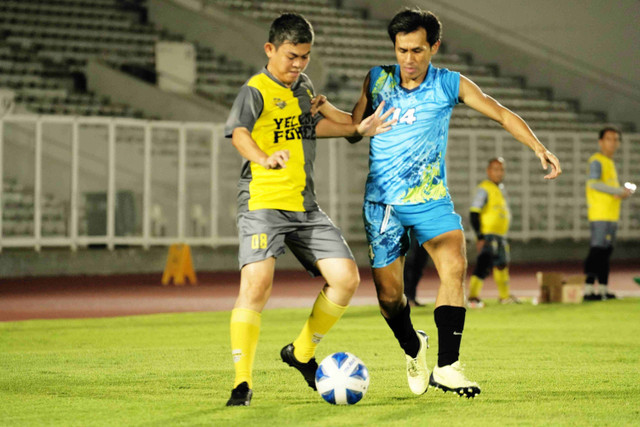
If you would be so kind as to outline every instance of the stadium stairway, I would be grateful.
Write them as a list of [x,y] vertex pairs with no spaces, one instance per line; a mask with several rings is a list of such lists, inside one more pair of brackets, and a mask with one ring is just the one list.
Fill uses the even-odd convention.
[[[144,113],[93,95],[84,88],[87,59],[98,57],[112,66],[152,81],[155,77],[155,43],[160,40],[184,41],[184,36],[163,31],[146,20],[145,1],[101,0],[5,0],[0,5],[0,87],[7,87],[17,92],[17,101],[33,111],[41,113],[126,116],[141,117]],[[363,78],[372,65],[396,62],[385,30],[386,22],[367,18],[367,10],[337,6],[333,0],[307,0],[292,2],[280,0],[207,0],[228,10],[266,25],[283,10],[292,10],[305,14],[314,25],[316,32],[316,50],[323,59],[323,66],[329,71],[327,81],[315,83],[340,108],[349,110],[359,95]],[[434,65],[461,72],[481,86],[486,92],[519,114],[536,130],[595,131],[609,123],[605,112],[582,111],[576,101],[554,99],[552,88],[530,87],[521,76],[501,76],[498,64],[476,64],[470,54],[447,52],[446,41],[433,60]],[[195,89],[199,95],[229,106],[237,93],[237,89],[255,69],[243,63],[241,58],[232,58],[214,53],[216,46],[204,46],[196,42],[198,75]],[[498,124],[464,106],[455,109],[451,121],[452,128],[495,128]],[[626,123],[615,123],[623,130],[630,130]]]
[[[330,72],[324,91],[332,102],[339,107],[349,111],[360,95],[362,82],[371,66],[395,63],[395,57],[386,32],[387,22],[367,18],[367,10],[344,7],[337,7],[336,3],[345,3],[328,0],[307,0],[292,2],[277,0],[208,0],[247,17],[268,23],[284,10],[292,10],[303,14],[313,23],[316,34],[315,50],[322,55],[324,65]],[[478,84],[486,92],[520,115],[536,130],[573,131],[596,131],[609,124],[605,112],[581,111],[577,101],[554,99],[552,88],[530,87],[522,76],[501,76],[498,64],[476,64],[470,54],[447,52],[445,39],[439,53],[432,59],[435,66],[460,72]],[[455,109],[451,121],[451,126],[457,128],[497,128],[498,124],[463,105]],[[621,129],[630,131],[630,125],[623,123],[614,123]]]
[[[34,230],[34,206],[33,189],[25,187],[13,178],[4,179],[2,201],[2,236],[17,236],[32,235]],[[51,194],[45,194],[42,200],[41,209],[41,236],[64,236],[67,232],[67,219],[66,205]]]
[[[147,114],[122,103],[113,102],[107,97],[95,95],[86,89],[87,64],[90,59],[98,58],[111,66],[153,83],[156,79],[155,62],[155,45],[157,41],[182,41],[183,37],[159,29],[146,22],[145,10],[141,2],[114,0],[85,1],[81,0],[8,0],[0,3],[0,87],[13,90],[17,104],[29,111],[42,114],[91,115],[134,117],[151,117]],[[240,63],[215,54],[210,47],[201,47],[194,43],[197,49],[198,71],[197,94],[226,105],[233,101],[238,88],[253,70]]]

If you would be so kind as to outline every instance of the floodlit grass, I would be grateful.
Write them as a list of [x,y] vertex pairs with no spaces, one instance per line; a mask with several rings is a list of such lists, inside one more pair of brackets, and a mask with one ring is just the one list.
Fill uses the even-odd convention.
[[[376,307],[352,307],[319,346],[318,360],[335,351],[349,351],[360,357],[370,370],[371,381],[368,393],[360,403],[351,407],[338,407],[327,404],[305,384],[300,374],[279,361],[279,349],[296,337],[309,310],[280,309],[263,312],[262,331],[254,372],[254,397],[251,407],[224,407],[232,386],[233,373],[228,334],[229,312],[160,315],[78,320],[50,320],[0,323],[0,425],[87,425],[296,425],[331,426],[354,425],[639,425],[640,417],[640,299],[627,299],[578,305],[505,306],[489,305],[481,310],[468,310],[461,358],[468,376],[480,384],[483,392],[472,401],[431,389],[424,396],[415,396],[407,388],[403,355]],[[413,309],[414,326],[427,330],[432,347],[428,354],[430,367],[437,359],[437,338],[431,307]]]

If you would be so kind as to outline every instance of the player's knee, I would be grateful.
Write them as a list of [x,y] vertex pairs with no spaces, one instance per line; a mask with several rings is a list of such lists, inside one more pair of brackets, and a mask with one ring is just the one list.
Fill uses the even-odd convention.
[[353,295],[356,291],[360,283],[359,275],[356,270],[356,275],[351,275],[347,277],[341,282],[340,286],[343,292]]
[[386,314],[394,314],[402,308],[404,301],[403,299],[404,297],[402,290],[394,289],[387,289],[383,290],[378,290],[378,299],[381,310]]
[[490,270],[490,266],[485,263],[481,263],[479,260],[475,267],[472,274],[477,277],[484,280],[489,274]]
[[239,298],[243,302],[252,306],[259,305],[264,305],[268,299],[270,295],[271,287],[271,283],[253,282],[247,282],[242,285],[240,289]]
[[488,268],[483,270],[474,270],[473,275],[483,280],[487,278],[489,274]]
[[459,257],[453,257],[446,262],[445,268],[447,275],[458,277],[462,277],[466,274],[467,264],[467,259],[461,256]]
[[384,317],[389,318],[395,317],[404,307],[403,297],[402,296],[398,299],[390,298],[379,298],[379,304],[380,310]]
[[357,289],[360,283],[360,279],[359,272],[355,263],[353,265],[343,271],[338,280],[332,280],[333,284],[328,281],[329,285],[339,289],[342,293],[346,294],[353,295]]

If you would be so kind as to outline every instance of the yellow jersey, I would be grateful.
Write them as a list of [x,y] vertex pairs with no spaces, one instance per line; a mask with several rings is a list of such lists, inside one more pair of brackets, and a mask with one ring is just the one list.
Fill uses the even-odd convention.
[[510,218],[510,211],[507,203],[503,184],[496,184],[489,180],[484,180],[478,185],[475,197],[470,208],[470,212],[476,212],[480,214],[480,232],[483,234],[493,234],[502,236],[506,236],[509,228]]
[[[618,222],[620,214],[621,199],[617,198],[613,195],[591,188],[590,183],[599,182],[611,187],[620,187],[614,162],[612,159],[600,153],[596,153],[589,158],[589,178],[586,184],[586,195],[588,210],[588,221],[603,221]],[[599,166],[593,162],[599,163]]]
[[266,169],[258,164],[245,160],[243,164],[239,185],[238,202],[239,213],[246,210],[273,209],[302,212],[317,209],[313,175],[316,146],[315,126],[323,117],[319,114],[312,116],[310,110],[314,90],[310,79],[304,74],[290,87],[286,87],[265,68],[261,72],[251,77],[243,86],[233,105],[225,127],[225,137],[230,138],[235,128],[242,127],[247,128],[260,149],[268,155],[280,150],[289,150],[290,156],[285,169]]

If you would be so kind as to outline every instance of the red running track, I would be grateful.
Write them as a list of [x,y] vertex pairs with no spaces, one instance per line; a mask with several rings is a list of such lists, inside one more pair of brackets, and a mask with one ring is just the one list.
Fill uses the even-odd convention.
[[[229,310],[233,307],[239,282],[239,272],[199,273],[197,286],[164,286],[160,284],[161,274],[114,276],[91,276],[0,279],[0,321],[9,321],[35,319],[105,317],[159,313],[192,312]],[[310,307],[323,284],[322,278],[311,279],[304,271],[276,271],[272,295],[265,309],[288,307]],[[576,262],[564,263],[511,266],[511,283],[512,293],[520,297],[538,296],[538,285],[535,278],[535,271],[558,271],[567,274],[581,274],[581,263]],[[613,263],[609,288],[619,296],[628,297],[640,297],[640,288],[632,278],[640,276],[640,264],[636,262]],[[352,305],[377,305],[375,290],[369,269],[361,269],[361,284],[352,301]],[[430,264],[418,287],[418,299],[428,303],[434,301],[439,283],[434,268]],[[483,289],[482,297],[486,299],[497,298],[497,291],[492,279],[488,278]]]

